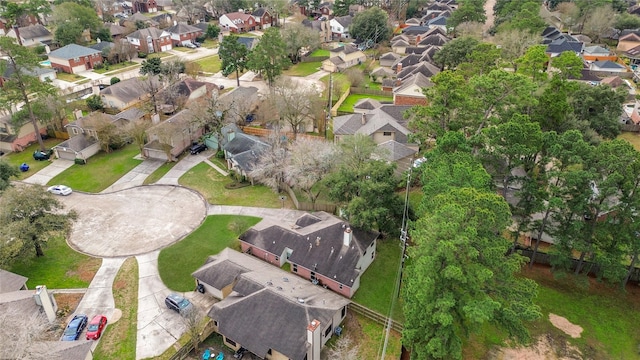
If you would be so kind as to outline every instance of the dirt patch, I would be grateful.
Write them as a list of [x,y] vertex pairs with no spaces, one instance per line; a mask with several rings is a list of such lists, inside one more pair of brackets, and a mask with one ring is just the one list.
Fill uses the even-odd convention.
[[66,316],[74,312],[78,305],[84,294],[82,293],[57,293],[53,295],[58,306],[57,316],[62,319],[62,321],[66,320]]
[[537,360],[541,359],[550,360],[577,360],[583,358],[579,350],[568,344],[563,338],[555,338],[549,335],[539,337],[536,343],[530,346],[513,348],[502,348],[489,359],[496,360]]
[[563,317],[550,312],[549,317],[550,322],[556,327],[563,331],[565,333],[573,338],[579,338],[583,330],[580,326],[573,324]]
[[77,268],[73,270],[67,271],[66,276],[69,277],[76,277],[85,282],[90,283],[98,270],[102,262],[101,258],[88,258],[88,259],[79,263]]

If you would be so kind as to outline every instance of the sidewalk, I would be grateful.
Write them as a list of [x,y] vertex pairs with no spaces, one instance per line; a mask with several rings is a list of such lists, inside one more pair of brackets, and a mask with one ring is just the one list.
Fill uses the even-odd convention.
[[164,164],[164,161],[153,159],[145,159],[143,162],[127,173],[106,189],[101,192],[106,193],[131,188],[137,186],[143,185],[144,180],[152,173],[162,165]]
[[52,160],[52,163],[29,177],[23,181],[30,184],[45,185],[52,179],[56,176],[72,166],[74,163],[73,161],[60,159]]
[[181,160],[166,174],[160,179],[155,184],[172,185],[178,185],[179,178],[185,174],[189,170],[200,163],[204,161],[213,154],[212,150],[208,150],[196,155],[187,155]]

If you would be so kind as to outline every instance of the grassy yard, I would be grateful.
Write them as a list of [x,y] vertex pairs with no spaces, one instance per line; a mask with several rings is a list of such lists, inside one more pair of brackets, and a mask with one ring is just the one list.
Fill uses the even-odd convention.
[[108,154],[104,152],[100,152],[89,159],[86,165],[79,165],[75,164],[51,180],[48,184],[64,184],[74,189],[82,191],[96,193],[105,189],[136,166],[142,161],[132,158],[139,153],[139,147],[135,144],[129,144],[123,148]]
[[158,52],[154,53],[148,54],[146,58],[163,58],[175,56],[176,55],[166,52]]
[[313,57],[330,56],[330,51],[325,49],[317,49],[311,53],[310,56]]
[[79,253],[70,248],[63,237],[59,237],[50,241],[44,249],[44,256],[39,258],[35,257],[35,249],[33,254],[30,253],[12,266],[6,270],[28,277],[27,285],[30,289],[34,289],[38,285],[45,285],[51,289],[78,288],[87,288],[101,264],[102,260]]
[[238,248],[237,236],[245,230],[259,222],[260,218],[231,215],[208,216],[202,225],[195,231],[182,240],[160,252],[158,261],[159,273],[164,284],[172,290],[184,292],[193,290],[195,286],[191,273],[204,264],[208,256],[217,254],[226,247]]
[[[37,161],[33,159],[33,153],[39,148],[39,144],[37,143],[31,145],[21,152],[11,153],[2,157],[2,159],[15,166],[19,166],[23,163],[27,163],[30,167],[29,171],[20,173],[18,179],[22,180],[27,178],[49,165],[50,161]],[[63,141],[62,139],[51,138],[44,141],[46,149],[49,149]]]
[[283,72],[285,75],[292,76],[298,76],[302,77],[307,76],[316,72],[319,71],[322,63],[320,62],[301,62],[295,65],[294,65],[287,70]]
[[[347,320],[345,330],[345,335],[351,336],[356,340],[354,345],[358,345],[358,353],[361,359],[379,359],[383,348],[384,338],[386,335],[386,331],[385,327],[365,317],[358,315],[352,314],[354,319]],[[396,360],[400,359],[401,349],[401,337],[398,333],[391,331],[385,355],[385,359],[392,360]]]
[[152,173],[145,179],[143,183],[144,185],[153,184],[156,182],[169,172],[177,163],[177,161],[175,162],[167,162],[162,165]]
[[117,322],[108,324],[104,333],[101,338],[99,343],[93,354],[93,359],[97,360],[120,359],[124,360],[136,358],[137,327],[138,289],[138,265],[136,259],[132,257],[127,259],[123,264],[115,278],[113,286],[113,292],[116,308],[122,310],[122,316]]
[[66,73],[62,72],[58,72],[57,75],[57,79],[69,82],[75,82],[80,80],[87,79],[84,77],[79,75]]
[[173,47],[172,50],[175,50],[180,52],[189,53],[195,53],[196,51],[196,50],[185,47]]
[[[361,284],[354,297],[353,301],[385,315],[389,314],[389,309],[396,285],[396,277],[401,255],[401,249],[399,240],[395,239],[378,240],[376,258],[363,275],[361,279]],[[394,307],[393,318],[399,321],[403,321],[403,317],[401,305],[398,301]]]
[[139,64],[135,62],[131,61],[125,61],[127,62],[123,62],[116,64],[111,64],[102,68],[103,69],[94,69],[93,71],[96,73],[101,74],[126,68],[132,66],[139,66]]
[[640,151],[640,133],[630,132],[623,132],[616,138],[626,140],[633,145],[634,148],[638,151]]
[[218,47],[218,41],[216,40],[211,39],[207,39],[202,43],[202,47],[206,48],[211,49]]
[[[193,189],[200,192],[207,200],[210,204],[225,205],[252,206],[275,208],[283,207],[278,195],[270,189],[262,185],[248,186],[236,189],[226,189],[224,185],[230,185],[234,182],[230,177],[226,177],[222,175],[206,163],[200,163],[190,170],[179,179],[179,184]],[[292,205],[288,197],[285,206],[290,208]]]
[[363,99],[373,99],[377,100],[381,102],[393,102],[393,97],[391,96],[367,95],[369,94],[350,94],[345,100],[338,109],[338,111],[345,112],[353,112],[353,108],[355,104],[359,101]]
[[199,59],[194,62],[200,65],[202,71],[208,73],[216,73],[220,71],[221,69],[221,62],[218,56],[214,55],[215,56],[211,56]]

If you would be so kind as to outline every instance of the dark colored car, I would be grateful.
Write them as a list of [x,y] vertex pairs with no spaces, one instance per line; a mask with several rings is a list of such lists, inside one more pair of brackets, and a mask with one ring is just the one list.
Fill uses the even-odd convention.
[[190,148],[190,154],[194,155],[204,151],[207,150],[207,146],[203,143],[194,143]]
[[96,315],[89,323],[87,328],[86,339],[89,340],[96,340],[100,338],[102,332],[107,324],[107,318],[103,315]]
[[38,161],[49,160],[50,157],[52,153],[51,150],[44,152],[37,150],[33,153],[33,158]]
[[64,332],[61,341],[72,341],[77,340],[87,324],[88,319],[86,315],[75,315],[69,323],[66,328]]
[[193,305],[185,298],[177,294],[172,293],[165,298],[165,303],[168,308],[182,314],[186,313],[192,309]]

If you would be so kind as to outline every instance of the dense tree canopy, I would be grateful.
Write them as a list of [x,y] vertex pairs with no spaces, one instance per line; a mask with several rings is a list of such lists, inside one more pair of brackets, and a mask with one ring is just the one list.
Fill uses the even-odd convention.
[[247,60],[248,50],[246,46],[239,42],[237,35],[231,34],[224,37],[220,45],[218,54],[222,62],[221,67],[223,75],[227,76],[232,73],[235,73],[238,87],[240,86],[239,78],[241,72],[243,72],[247,66]]
[[291,63],[287,55],[286,45],[283,40],[278,28],[272,27],[267,29],[258,44],[249,54],[247,64],[248,68],[261,73],[265,78],[271,87],[277,78],[282,72],[284,68],[288,67]]
[[392,30],[388,24],[388,13],[378,7],[372,7],[357,14],[353,19],[352,23],[349,27],[349,32],[353,38],[363,41],[373,41],[374,43],[378,43],[389,38]]

